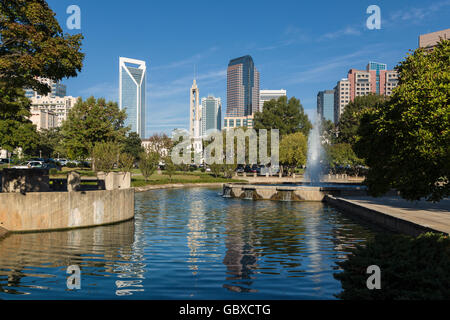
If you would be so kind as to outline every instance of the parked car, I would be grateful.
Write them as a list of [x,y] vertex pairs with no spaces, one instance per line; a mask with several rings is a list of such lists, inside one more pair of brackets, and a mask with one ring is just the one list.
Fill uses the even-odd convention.
[[29,162],[24,162],[21,164],[17,166],[11,167],[14,169],[27,169],[38,168],[42,169],[46,168],[46,164],[42,161],[27,161]]
[[60,163],[61,166],[63,167],[67,165],[67,161],[69,160],[66,159],[56,159],[57,162]]
[[242,165],[238,165],[236,171],[238,173],[244,173],[245,171],[245,167]]

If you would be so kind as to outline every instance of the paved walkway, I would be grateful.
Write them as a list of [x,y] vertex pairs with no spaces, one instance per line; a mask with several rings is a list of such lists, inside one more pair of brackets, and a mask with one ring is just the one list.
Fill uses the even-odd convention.
[[450,198],[447,198],[438,203],[432,203],[424,201],[414,202],[407,201],[398,197],[383,197],[379,198],[365,197],[340,197],[339,199],[350,202],[356,205],[371,209],[390,216],[407,221],[445,233],[450,234]]

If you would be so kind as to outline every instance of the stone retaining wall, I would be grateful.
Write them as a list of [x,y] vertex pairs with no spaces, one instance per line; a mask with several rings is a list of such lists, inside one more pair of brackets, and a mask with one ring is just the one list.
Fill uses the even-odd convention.
[[408,221],[391,216],[378,211],[363,207],[345,200],[330,196],[325,196],[325,202],[341,210],[362,220],[376,225],[389,230],[413,236],[417,236],[426,232],[439,232],[439,231]]
[[134,189],[105,190],[81,192],[39,192],[22,194],[20,193],[0,193],[0,227],[12,232],[22,232],[77,228],[95,226],[109,224],[128,220],[134,218]]

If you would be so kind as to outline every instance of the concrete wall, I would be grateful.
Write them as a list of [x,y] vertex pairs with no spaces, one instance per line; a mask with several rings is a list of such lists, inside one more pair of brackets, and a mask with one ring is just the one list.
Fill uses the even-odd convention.
[[14,232],[31,231],[38,231],[60,229],[65,229],[103,225],[128,220],[134,218],[134,189],[121,189],[117,190],[105,190],[82,192],[62,192],[40,193],[0,193],[0,227]]
[[327,203],[345,212],[346,213],[364,221],[368,222],[389,230],[413,236],[417,236],[426,232],[440,232],[421,225],[404,220],[367,208],[351,203],[347,201],[330,196],[326,196],[324,200]]
[[49,169],[3,169],[2,176],[2,192],[20,193],[33,192],[49,192]]
[[[366,190],[357,188],[351,189],[349,188],[329,187],[324,188],[320,187],[287,186],[252,185],[237,184],[224,184],[223,189],[223,194],[227,194],[234,198],[242,198],[247,196],[251,193],[246,191],[254,190],[252,196],[254,200],[284,200],[289,199],[289,201],[310,201],[319,202],[323,201],[326,195],[366,195]],[[287,193],[290,193],[288,197],[286,197]]]

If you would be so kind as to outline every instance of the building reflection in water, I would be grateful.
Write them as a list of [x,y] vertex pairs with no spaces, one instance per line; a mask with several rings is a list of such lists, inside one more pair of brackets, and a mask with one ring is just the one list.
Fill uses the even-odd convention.
[[[67,266],[78,265],[81,270],[82,284],[86,288],[89,284],[83,281],[83,277],[105,277],[104,273],[122,278],[128,278],[132,279],[128,287],[126,282],[117,282],[117,289],[116,293],[120,295],[128,289],[132,292],[139,285],[136,281],[144,280],[143,248],[145,244],[141,241],[143,232],[140,228],[141,224],[136,223],[136,233],[134,220],[114,225],[84,229],[56,232],[21,234],[13,234],[0,241],[0,292],[12,294],[29,294],[31,289],[47,289],[46,285],[56,291],[66,289]],[[44,285],[40,287],[33,285],[37,277]],[[21,281],[26,278],[26,282]]]
[[204,191],[200,189],[193,189],[190,196],[193,197],[189,203],[190,204],[189,211],[189,218],[187,226],[188,230],[187,235],[187,244],[189,248],[189,257],[187,261],[189,268],[192,272],[193,275],[197,275],[199,268],[199,258],[202,254],[199,252],[204,245],[204,241],[207,237],[205,226],[205,214],[204,201],[202,198]]

